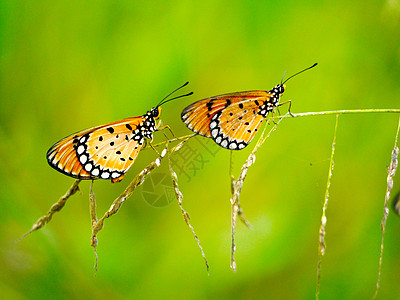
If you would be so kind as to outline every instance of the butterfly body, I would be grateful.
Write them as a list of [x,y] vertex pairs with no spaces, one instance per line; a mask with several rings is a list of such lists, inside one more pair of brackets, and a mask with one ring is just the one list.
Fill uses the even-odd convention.
[[[157,131],[156,125],[155,121],[160,117],[161,110],[160,106],[170,101],[180,98],[192,95],[193,92],[168,99],[173,93],[186,86],[190,82],[187,82],[162,99],[158,104],[144,115],[125,119],[90,128],[76,133],[66,137],[55,144],[47,151],[47,160],[50,166],[62,173],[74,178],[83,179],[109,179],[113,182],[121,181],[125,174],[135,161],[146,139],[150,140],[150,147],[153,136],[153,132]],[[166,126],[162,128],[170,128]]]
[[152,109],[142,116],[129,118],[87,129],[71,135],[61,140],[51,147],[47,153],[47,158],[48,162],[54,169],[74,178],[85,179],[110,179],[114,182],[120,181],[131,166],[135,160],[144,143],[145,138],[152,140],[153,134],[156,130],[155,120],[159,118],[161,108],[157,107]]
[[211,138],[221,147],[232,150],[240,150],[246,147],[254,137],[262,123],[269,113],[273,113],[274,109],[280,105],[280,98],[286,88],[283,84],[279,84],[269,91],[258,90],[225,94],[200,100],[190,105],[184,109],[181,115],[182,120],[189,129],[200,135]]
[[284,103],[280,103],[280,99],[286,88],[285,83],[290,79],[305,71],[315,67],[317,63],[291,76],[277,85],[269,91],[259,90],[226,94],[200,100],[190,105],[183,110],[181,114],[181,118],[188,128],[198,134],[213,139],[215,143],[224,148],[232,150],[240,150],[244,148],[251,142],[262,123],[269,113],[273,114],[275,108],[290,101]]

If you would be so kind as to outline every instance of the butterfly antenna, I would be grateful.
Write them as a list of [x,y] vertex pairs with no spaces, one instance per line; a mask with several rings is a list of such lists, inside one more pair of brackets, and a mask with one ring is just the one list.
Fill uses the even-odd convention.
[[[282,80],[281,83],[282,84],[286,83],[289,79],[290,79],[299,74],[304,72],[305,71],[310,69],[316,66],[318,63],[316,63],[311,66],[305,69],[304,69],[301,71],[293,75],[288,78],[282,83]],[[282,79],[283,81],[283,78]]]
[[283,85],[283,84],[282,81],[283,83],[283,78],[284,78],[287,72],[288,71],[285,71],[282,77],[281,81],[281,85]]
[[[177,91],[186,86],[189,82],[186,82],[186,83],[176,89],[170,93],[160,101],[160,103],[156,106],[158,107],[170,101],[183,97],[188,96],[193,94],[193,92],[183,95],[179,96],[166,100],[167,98]],[[165,100],[167,101],[164,101]]]

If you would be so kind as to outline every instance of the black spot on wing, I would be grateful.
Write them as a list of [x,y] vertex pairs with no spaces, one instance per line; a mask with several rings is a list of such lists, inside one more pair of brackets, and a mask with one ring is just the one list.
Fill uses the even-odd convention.
[[112,127],[108,127],[107,130],[108,131],[112,134],[113,132],[114,134],[114,128]]
[[208,109],[208,111],[211,111],[212,109],[213,104],[214,100],[210,100],[206,105]]

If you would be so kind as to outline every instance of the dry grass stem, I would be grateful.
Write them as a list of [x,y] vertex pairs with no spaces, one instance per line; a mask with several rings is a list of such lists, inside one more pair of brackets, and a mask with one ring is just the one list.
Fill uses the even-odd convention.
[[54,204],[51,207],[47,214],[39,218],[32,226],[32,228],[18,239],[17,242],[21,241],[24,238],[28,235],[37,230],[38,230],[47,224],[51,220],[53,215],[57,212],[61,210],[64,206],[69,197],[70,197],[76,193],[79,189],[79,184],[81,180],[77,179],[63,196]]
[[387,180],[387,186],[384,203],[383,216],[381,223],[382,237],[381,236],[380,255],[379,260],[378,277],[375,292],[373,298],[374,300],[378,293],[380,286],[381,271],[382,267],[382,263],[384,244],[384,240],[386,223],[389,213],[388,202],[390,198],[391,191],[393,187],[393,178],[395,175],[398,163],[399,149],[397,145],[400,128],[400,117],[399,120],[394,147],[391,156],[391,160],[390,165],[387,170],[388,171]]
[[242,222],[248,229],[252,230],[253,228],[251,224],[247,219],[243,212],[242,208],[239,203],[238,206],[238,208],[237,213],[239,217],[239,218]]
[[[190,223],[190,216],[185,210],[182,205],[183,195],[179,189],[178,183],[178,179],[176,173],[173,171],[170,156],[174,152],[178,151],[183,145],[185,141],[184,141],[175,146],[169,153],[168,151],[169,168],[171,175],[175,195],[182,213],[185,222],[191,231],[197,243],[206,266],[208,275],[209,275],[209,265],[197,234],[195,232],[193,227]],[[167,146],[168,148],[168,144],[167,142]]]
[[[117,213],[123,203],[134,191],[139,186],[144,182],[145,176],[149,174],[154,169],[159,166],[168,149],[168,144],[175,141],[181,142],[171,150],[171,153],[179,150],[182,146],[184,142],[198,134],[193,134],[177,137],[171,132],[175,137],[151,146],[148,142],[141,150],[163,146],[164,149],[156,160],[152,162],[143,170],[139,173],[120,196],[116,198],[106,213],[98,221],[96,215],[96,209],[95,196],[93,192],[93,181],[90,189],[89,198],[92,229],[91,244],[94,249],[96,257],[96,262],[95,267],[97,271],[97,235],[104,225],[104,220]],[[246,220],[239,202],[239,198],[248,169],[255,161],[255,155],[258,149],[276,128],[279,123],[290,114],[288,113],[283,116],[273,116],[267,120],[267,125],[270,119],[278,120],[265,137],[264,134],[267,127],[265,127],[257,143],[242,168],[237,181],[232,174],[232,155],[230,172],[232,196],[230,200],[232,205],[231,224],[232,243],[231,256],[231,269],[236,271],[235,252],[236,248],[235,241],[235,230],[238,216],[243,223],[251,229],[251,224]],[[51,206],[50,210],[33,224],[31,229],[19,238],[17,242],[21,240],[30,234],[46,225],[52,218],[52,216],[63,208],[67,200],[79,190],[79,184],[81,180],[77,179],[63,196],[56,203]],[[387,190],[384,207],[384,214],[381,226],[382,228],[382,239],[378,278],[375,295],[378,293],[380,279],[384,236],[386,220],[388,216],[387,202],[390,196],[390,191],[393,185],[393,179],[396,169],[398,152],[397,143],[400,125],[400,120],[396,138],[395,147],[392,154],[392,161],[388,169]],[[291,114],[294,117],[300,117],[339,114],[380,113],[400,113],[400,109],[368,109],[364,110],[345,110],[314,112]],[[170,159],[169,162],[175,193],[185,221],[191,230],[196,240],[206,264],[208,271],[209,267],[199,240],[193,228],[189,222],[190,219],[188,213],[183,209],[182,204],[183,196],[178,187],[176,174],[172,169]],[[320,248],[320,259],[326,249],[324,238],[326,221],[325,212],[328,200],[328,186],[321,221],[319,250]],[[333,167],[333,153],[332,151],[330,174],[330,177]],[[319,286],[320,260],[319,259],[318,272],[318,282],[317,289]]]
[[[237,217],[240,211],[239,206],[239,199],[243,184],[247,174],[248,168],[254,163],[256,158],[255,154],[265,141],[277,127],[282,120],[291,114],[287,113],[273,126],[265,137],[264,136],[267,127],[266,125],[260,137],[251,153],[246,161],[242,167],[240,174],[235,183],[231,176],[231,180],[233,188],[232,194],[232,198],[230,199],[232,208],[231,211],[231,261],[230,266],[233,271],[236,272],[235,252],[236,252],[235,235],[235,230],[237,222]],[[239,214],[243,216],[242,212]],[[267,120],[267,126],[269,120]]]
[[[233,173],[233,152],[231,149],[230,154],[230,174],[231,192],[233,196],[236,181],[235,180]],[[248,229],[252,230],[252,226],[251,224],[246,218],[240,205],[240,202],[238,202],[238,212],[237,212],[239,217],[242,222]]]
[[[142,172],[138,174],[121,195],[116,199],[114,201],[109,209],[100,220],[97,220],[96,211],[96,204],[95,195],[93,191],[93,180],[91,184],[89,195],[90,209],[92,233],[91,240],[91,245],[94,249],[96,260],[95,265],[95,269],[97,272],[97,261],[98,263],[97,248],[98,243],[97,236],[98,232],[103,228],[105,219],[106,219],[117,213],[123,202],[133,193],[135,189],[143,183],[145,176],[149,174],[152,170],[160,165],[162,159],[165,155],[167,151],[166,147],[156,160],[149,164]],[[37,220],[33,225],[31,229],[17,240],[18,242],[31,233],[41,228],[52,219],[53,214],[61,210],[64,206],[69,197],[76,193],[79,189],[80,178],[73,183],[73,184],[68,190],[65,195],[60,198],[59,201],[52,205],[48,213]],[[172,139],[155,145],[154,147],[160,146],[164,144],[168,144],[170,142],[179,140],[183,141],[174,148],[174,151],[178,151],[184,142],[194,136],[194,134]],[[152,146],[149,144],[148,148]]]
[[[293,117],[299,117],[316,116],[344,114],[349,114],[370,113],[400,113],[400,109],[356,109],[352,110],[340,110],[330,111],[312,112],[302,113],[292,114]],[[274,119],[280,119],[284,117],[285,116],[275,116]]]
[[167,148],[164,148],[160,155],[157,159],[152,162],[137,175],[120,196],[116,198],[112,204],[107,212],[99,219],[95,225],[92,230],[92,241],[97,241],[97,235],[104,225],[104,221],[118,212],[123,203],[135,190],[139,186],[144,182],[145,178],[151,171],[160,166],[161,161],[167,152]]
[[319,297],[320,285],[320,279],[321,267],[322,257],[325,253],[326,248],[325,237],[326,232],[325,229],[327,221],[326,212],[328,204],[329,196],[329,192],[334,166],[334,156],[336,141],[337,132],[339,115],[336,115],[336,120],[332,145],[329,169],[327,183],[325,192],[324,203],[322,211],[321,223],[319,231],[319,254],[317,272],[317,280],[316,295],[316,299],[320,298]]
[[94,234],[93,236],[93,231],[97,224],[96,207],[96,202],[95,195],[93,191],[93,187],[94,181],[92,180],[90,187],[89,198],[90,206],[89,204],[90,209],[91,221],[92,234],[91,239],[91,245],[94,249],[95,259],[95,271],[97,272],[98,255],[97,254],[97,242],[98,244],[97,238]]

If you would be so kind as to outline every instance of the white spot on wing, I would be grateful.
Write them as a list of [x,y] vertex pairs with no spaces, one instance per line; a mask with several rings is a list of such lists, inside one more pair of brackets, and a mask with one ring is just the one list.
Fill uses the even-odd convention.
[[235,150],[237,148],[237,144],[235,142],[232,142],[231,144],[230,142],[229,149]]
[[212,121],[210,124],[210,129],[212,129],[216,127],[217,126],[217,122],[216,121]]
[[214,139],[217,135],[219,131],[217,128],[214,128],[211,132],[212,137],[214,137]]
[[110,173],[108,172],[104,172],[101,174],[101,178],[106,179],[108,179],[110,175]]
[[85,166],[85,170],[89,172],[91,171],[93,166],[89,163],[90,164],[86,164]]
[[86,163],[88,159],[86,155],[82,155],[82,157],[81,155],[79,159],[81,163],[81,164],[85,164]]
[[121,175],[119,173],[115,172],[112,173],[112,178],[117,178]]
[[222,139],[221,136],[218,136],[215,141],[217,144],[220,144]]
[[83,145],[80,145],[77,150],[77,151],[78,154],[82,154],[83,153],[85,149]]
[[226,139],[222,141],[221,146],[225,148],[226,148],[228,143]]
[[95,168],[97,169],[95,169],[92,171],[92,175],[97,176],[99,175],[99,169]]

